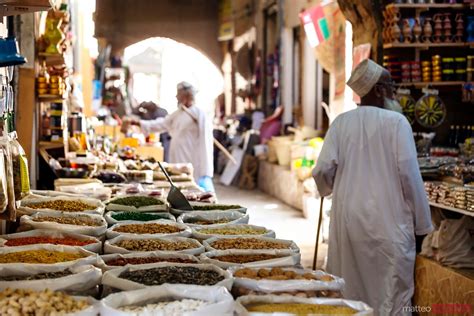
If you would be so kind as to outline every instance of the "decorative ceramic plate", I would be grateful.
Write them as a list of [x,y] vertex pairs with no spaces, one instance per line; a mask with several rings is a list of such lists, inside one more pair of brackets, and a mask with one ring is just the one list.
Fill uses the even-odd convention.
[[446,116],[446,108],[443,102],[438,96],[434,95],[425,95],[415,104],[415,117],[417,122],[422,126],[426,128],[436,128],[442,124]]
[[402,108],[404,114],[411,125],[413,125],[415,121],[415,101],[413,97],[411,95],[407,94],[398,94],[397,93],[396,98]]

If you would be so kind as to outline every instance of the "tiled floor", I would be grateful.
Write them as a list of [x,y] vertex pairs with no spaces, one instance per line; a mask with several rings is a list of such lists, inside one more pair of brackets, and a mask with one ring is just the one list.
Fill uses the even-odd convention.
[[[250,218],[250,224],[264,226],[275,231],[277,238],[292,240],[300,247],[302,256],[302,265],[305,267],[311,267],[313,259],[315,239],[316,239],[316,223],[304,218],[302,212],[291,207],[270,196],[263,193],[257,190],[252,191],[242,190],[234,186],[227,187],[217,184],[216,187],[217,195],[220,203],[225,203],[240,204],[247,207]],[[327,245],[321,243],[318,258],[318,268],[322,267],[327,251]]]

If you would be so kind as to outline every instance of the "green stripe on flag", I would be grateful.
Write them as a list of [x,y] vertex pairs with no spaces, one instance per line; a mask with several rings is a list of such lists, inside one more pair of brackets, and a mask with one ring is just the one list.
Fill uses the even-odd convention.
[[319,27],[324,38],[324,40],[326,40],[330,37],[330,33],[326,17],[318,20]]

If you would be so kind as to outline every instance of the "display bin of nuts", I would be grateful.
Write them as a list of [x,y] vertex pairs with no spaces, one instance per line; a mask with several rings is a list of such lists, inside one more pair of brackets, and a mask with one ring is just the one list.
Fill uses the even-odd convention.
[[62,291],[72,295],[87,295],[96,296],[98,293],[98,287],[101,283],[102,271],[94,266],[89,265],[66,267],[51,265],[44,267],[37,267],[33,266],[26,269],[14,267],[6,267],[1,269],[0,280],[0,290],[4,290],[9,288],[16,289],[25,289],[40,290],[49,289],[55,291]]
[[204,253],[200,255],[200,261],[203,263],[213,264],[225,269],[236,266],[247,267],[274,267],[295,266],[300,264],[301,255],[299,253],[295,253],[288,250],[219,250]]
[[251,249],[256,250],[266,250],[270,249],[283,250],[291,250],[291,251],[299,254],[300,250],[296,244],[292,240],[277,239],[265,237],[213,237],[203,241],[206,251],[223,250],[236,249],[247,250]]
[[193,227],[192,230],[193,238],[200,240],[205,240],[213,237],[230,236],[254,236],[275,238],[275,232],[264,227],[246,224],[225,224],[223,225],[213,225],[209,227]]
[[165,220],[156,220],[158,221],[140,222],[134,221],[136,222],[119,223],[114,225],[108,229],[106,234],[107,238],[111,239],[122,235],[125,236],[134,236],[139,235],[143,237],[164,236],[173,236],[188,237],[192,235],[191,230],[188,226],[173,221]]
[[101,301],[101,316],[124,316],[132,314],[134,315],[215,315],[230,316],[234,315],[234,301],[227,289],[221,286],[203,286],[176,284],[166,284],[159,286],[153,286],[142,289],[117,293],[108,296]]
[[171,214],[167,212],[137,212],[119,211],[121,212],[110,211],[105,214],[104,217],[108,224],[111,225],[119,223],[138,222],[145,222],[158,220],[163,219],[167,220],[176,221],[176,218]]
[[193,212],[183,213],[177,218],[177,222],[185,224],[191,227],[207,226],[211,225],[224,224],[248,224],[249,219],[249,215],[242,213],[238,211],[224,211],[220,212],[210,211],[195,211]]
[[104,246],[104,251],[106,254],[119,253],[146,252],[154,251],[167,252],[180,253],[194,255],[198,255],[204,252],[205,248],[201,243],[194,239],[183,237],[150,237],[144,238],[140,236],[129,237],[127,236],[118,236],[118,237],[105,241]]
[[102,283],[105,291],[107,286],[109,290],[120,290],[124,291],[141,289],[150,286],[162,285],[166,283],[175,284],[187,284],[205,286],[224,286],[229,292],[232,287],[233,280],[230,273],[214,265],[206,264],[198,264],[158,263],[156,264],[148,264],[137,266],[127,266],[120,268],[107,271],[103,274]]
[[344,280],[335,276],[326,273],[322,271],[317,271],[285,267],[263,268],[233,267],[228,270],[234,278],[234,283],[232,293],[237,297],[245,295],[261,295],[265,294],[284,295],[289,295],[303,297],[321,297],[340,298],[345,284]]
[[191,206],[193,207],[193,211],[182,210],[171,208],[170,207],[170,212],[176,216],[178,216],[184,213],[188,213],[196,211],[237,211],[246,214],[248,209],[244,207],[239,205],[225,204],[216,204],[197,202],[190,202]]
[[373,309],[363,302],[336,298],[307,298],[292,296],[262,295],[249,295],[240,297],[236,301],[236,315],[245,316],[265,314],[304,315],[343,315],[370,316],[374,315]]
[[4,235],[0,235],[0,247],[12,247],[29,245],[42,244],[64,245],[69,246],[77,246],[92,252],[98,253],[102,253],[102,242],[97,238],[90,236],[72,233],[43,229],[35,230],[19,233]]
[[33,268],[41,268],[50,266],[65,267],[88,265],[98,265],[99,261],[101,260],[98,254],[91,252],[79,247],[64,246],[56,245],[27,245],[29,246],[7,247],[0,247],[0,271],[4,268],[12,268],[26,270]]
[[167,211],[168,207],[165,201],[156,197],[149,196],[145,195],[135,195],[129,196],[118,197],[111,200],[107,203],[106,209],[109,211],[118,211],[141,212],[157,212],[161,211],[163,212]]
[[63,292],[57,291],[52,291],[48,289],[37,291],[26,289],[7,289],[0,292],[0,315],[46,315],[91,316],[96,316],[100,311],[100,303],[91,297],[75,296],[71,296]]
[[102,216],[94,214],[84,214],[56,212],[40,212],[32,215],[23,215],[20,219],[20,224],[19,231],[23,231],[35,229],[47,229],[64,232],[68,232],[80,234],[97,237],[103,236],[107,230],[107,223]]
[[198,258],[193,255],[178,253],[166,253],[157,251],[155,252],[142,252],[138,253],[118,254],[119,253],[100,256],[103,262],[99,267],[104,271],[106,271],[122,267],[126,265],[141,265],[146,264],[166,262],[171,263],[185,263],[192,264],[200,263]]
[[86,213],[103,215],[105,206],[100,200],[95,199],[61,196],[56,197],[22,200],[17,214],[22,215],[31,215],[38,212],[46,212],[55,211],[75,213]]

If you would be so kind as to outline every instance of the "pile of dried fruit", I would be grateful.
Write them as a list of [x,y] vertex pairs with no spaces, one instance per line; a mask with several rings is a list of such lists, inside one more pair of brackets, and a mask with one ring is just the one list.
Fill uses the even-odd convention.
[[257,250],[262,249],[290,249],[289,245],[281,242],[265,240],[256,238],[242,238],[236,237],[238,238],[230,238],[220,239],[213,242],[211,244],[212,247],[218,250],[239,249],[253,249]]
[[0,254],[0,263],[21,263],[44,264],[52,264],[62,262],[72,261],[85,257],[79,253],[70,253],[57,251],[43,250],[30,250],[26,251],[11,252]]
[[150,286],[156,285],[160,285],[165,283],[178,284],[213,285],[225,279],[223,275],[214,270],[200,269],[196,267],[168,266],[166,267],[162,267],[140,270],[130,271],[126,271],[120,274],[119,277],[125,279],[138,283]]
[[113,228],[113,231],[118,232],[124,233],[145,234],[168,234],[177,233],[184,230],[176,226],[164,224],[154,223],[148,223],[146,224],[131,224],[123,225]]
[[161,213],[152,214],[148,213],[132,212],[122,212],[111,215],[111,216],[114,220],[119,221],[124,221],[128,220],[133,221],[149,221],[163,219],[169,219],[168,214],[168,213]]
[[91,205],[84,203],[80,201],[64,200],[52,200],[54,201],[49,201],[37,203],[29,204],[25,206],[34,209],[50,209],[59,211],[72,212],[79,212],[96,209],[96,206]]
[[112,266],[123,266],[129,264],[133,265],[137,265],[155,263],[165,262],[178,263],[197,263],[195,260],[180,258],[171,257],[167,258],[159,257],[129,257],[127,258],[119,258],[111,260],[106,262],[107,265]]
[[318,279],[314,274],[308,272],[302,273],[298,273],[292,270],[275,267],[277,268],[266,269],[264,268],[260,269],[256,269],[246,268],[240,269],[234,272],[234,276],[238,278],[246,278],[258,280],[266,279],[271,280],[317,280],[329,282],[334,280],[331,276],[325,275]]
[[235,263],[243,264],[245,263],[261,261],[279,258],[283,257],[281,255],[263,254],[246,254],[244,255],[224,255],[212,257],[210,258],[212,259],[224,262]]
[[0,276],[0,281],[28,281],[46,279],[54,279],[64,277],[73,274],[70,270],[63,270],[65,271],[53,272],[41,273],[37,274],[22,276],[17,275],[9,276]]
[[243,207],[239,205],[230,205],[214,204],[210,204],[208,205],[193,205],[193,210],[198,211],[203,211],[222,210],[231,210],[240,209]]
[[112,201],[111,200],[111,204],[115,204],[128,206],[132,206],[138,208],[148,206],[161,205],[165,204],[160,200],[152,197],[144,196],[127,196],[129,197],[118,198]]
[[249,312],[272,313],[285,313],[297,315],[310,315],[308,314],[326,315],[330,314],[337,315],[351,315],[356,313],[357,311],[351,308],[343,306],[321,305],[316,304],[284,303],[262,303],[258,304],[254,304],[246,307]]
[[20,289],[12,290],[10,288],[0,292],[0,315],[61,315],[78,312],[89,307],[90,305],[85,299],[77,300],[71,296],[68,295],[61,292],[53,292],[50,290],[36,291]]
[[5,244],[7,246],[18,246],[36,244],[53,244],[58,245],[79,246],[83,246],[94,243],[94,240],[80,240],[73,238],[68,237],[62,238],[58,238],[42,236],[34,237],[22,237],[8,240]]
[[268,232],[267,231],[267,230],[263,228],[256,228],[251,226],[239,225],[241,226],[237,226],[233,227],[231,226],[219,228],[210,228],[198,229],[197,232],[208,235],[262,235]]
[[197,241],[193,240],[182,240],[178,241],[158,239],[133,239],[129,240],[123,240],[116,243],[116,246],[132,251],[179,251],[189,249],[197,248],[200,246]]
[[73,216],[75,217],[69,216],[60,217],[46,216],[40,216],[42,217],[37,217],[33,219],[33,221],[38,222],[55,222],[61,224],[65,224],[81,226],[100,226],[103,224],[98,221],[93,219],[93,218],[86,216]]

